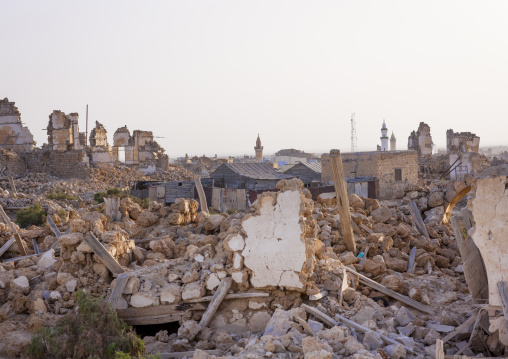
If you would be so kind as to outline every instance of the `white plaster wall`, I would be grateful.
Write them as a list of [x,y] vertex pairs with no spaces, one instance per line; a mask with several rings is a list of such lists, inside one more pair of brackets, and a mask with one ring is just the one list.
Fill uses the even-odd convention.
[[508,223],[508,192],[505,187],[507,178],[505,175],[492,178],[484,178],[477,181],[476,197],[472,200],[472,212],[476,225],[469,232],[480,251],[488,274],[489,300],[489,305],[501,306],[501,301],[497,289],[497,283],[500,281],[508,281],[508,229],[506,224]]
[[95,150],[95,146],[92,150],[92,162],[101,163],[108,163],[113,162],[112,153],[113,152],[99,151]]
[[269,196],[261,198],[261,204],[260,215],[250,217],[243,222],[243,228],[247,235],[245,248],[242,253],[245,267],[252,269],[251,282],[254,287],[260,288],[270,286],[276,286],[294,288],[303,288],[305,284],[299,279],[299,274],[302,270],[306,259],[306,251],[305,242],[302,236],[302,228],[299,222],[300,218],[300,210],[302,203],[300,191],[278,192],[276,205],[272,204],[273,198]]

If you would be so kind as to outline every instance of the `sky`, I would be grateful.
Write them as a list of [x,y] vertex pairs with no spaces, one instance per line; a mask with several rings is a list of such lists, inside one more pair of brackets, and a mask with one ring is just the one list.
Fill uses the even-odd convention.
[[89,108],[89,132],[97,120],[107,128],[110,145],[116,129],[125,125],[132,131],[137,129],[151,131],[170,157],[201,155],[253,155],[256,138],[260,133],[265,155],[287,147],[311,152],[326,152],[335,147],[346,153],[351,150],[351,114],[355,113],[358,150],[375,150],[380,141],[382,120],[397,139],[397,149],[407,149],[407,137],[422,121],[429,124],[436,148],[446,147],[446,130],[470,131],[481,137],[480,146],[508,145],[508,1],[427,0],[423,1],[360,1],[257,0],[113,1],[0,0],[0,98],[8,97],[20,110],[22,120],[31,130],[39,147],[47,141],[46,128],[51,111],[78,112],[80,116],[80,131],[85,132],[86,104]]

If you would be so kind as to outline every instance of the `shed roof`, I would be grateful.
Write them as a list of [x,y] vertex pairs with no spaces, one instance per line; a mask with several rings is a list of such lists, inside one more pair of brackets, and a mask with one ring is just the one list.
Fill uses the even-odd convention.
[[259,163],[230,163],[222,164],[217,170],[221,167],[225,166],[234,172],[242,176],[255,179],[264,180],[279,180],[284,179],[293,178],[294,176],[287,175],[277,172],[274,168],[269,165],[265,163]]

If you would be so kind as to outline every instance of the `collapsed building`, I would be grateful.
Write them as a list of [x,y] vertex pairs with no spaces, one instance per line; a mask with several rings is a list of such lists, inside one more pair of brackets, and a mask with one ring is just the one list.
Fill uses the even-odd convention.
[[23,126],[20,117],[20,113],[14,103],[4,99],[0,104],[0,147],[2,151],[0,158],[0,163],[7,172],[13,175],[23,175],[27,172],[46,172],[62,178],[79,178],[86,177],[88,168],[107,164],[111,165],[118,163],[144,173],[152,173],[160,169],[168,169],[169,159],[164,150],[154,139],[153,132],[135,130],[131,136],[127,127],[122,127],[115,132],[114,139],[114,146],[109,146],[105,127],[97,121],[95,127],[90,134],[90,144],[87,145],[86,133],[79,131],[79,115],[75,113],[66,114],[58,110],[53,111],[49,116],[49,120],[47,128],[48,143],[39,148],[35,147],[33,137],[28,128]]
[[[345,177],[351,179],[364,177],[369,178],[374,177],[378,181],[369,181],[371,187],[379,187],[369,189],[368,192],[373,194],[367,196],[373,198],[388,199],[393,197],[397,191],[402,191],[404,187],[410,184],[416,184],[419,182],[418,171],[418,159],[416,151],[375,151],[371,152],[342,153],[342,160]],[[333,179],[332,170],[330,160],[330,154],[326,153],[321,156],[322,178],[322,182],[326,184],[333,184]],[[376,196],[375,193],[379,193],[379,197]]]
[[470,132],[454,132],[451,128],[446,132],[447,144],[447,153],[449,158],[450,172],[450,177],[456,180],[463,179],[466,175],[480,172],[482,170],[488,167],[490,163],[487,157],[479,153],[480,137]]
[[433,148],[433,144],[432,137],[430,133],[430,126],[424,123],[425,122],[420,122],[419,126],[417,131],[412,131],[408,139],[408,150],[413,150],[417,151],[419,157],[428,156],[432,155]]

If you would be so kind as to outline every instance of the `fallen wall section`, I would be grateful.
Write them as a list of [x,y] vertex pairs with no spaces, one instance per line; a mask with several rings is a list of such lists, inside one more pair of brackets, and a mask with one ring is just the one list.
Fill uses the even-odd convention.
[[277,286],[304,292],[308,275],[312,273],[313,241],[312,235],[314,226],[312,224],[313,219],[304,217],[306,213],[312,213],[311,201],[304,197],[301,192],[302,182],[296,179],[280,181],[277,185],[280,192],[274,193],[264,193],[259,196],[255,205],[256,214],[245,217],[242,224],[243,230],[246,234],[245,247],[241,253],[244,259],[244,265],[252,271],[251,284],[257,288],[264,288]]

